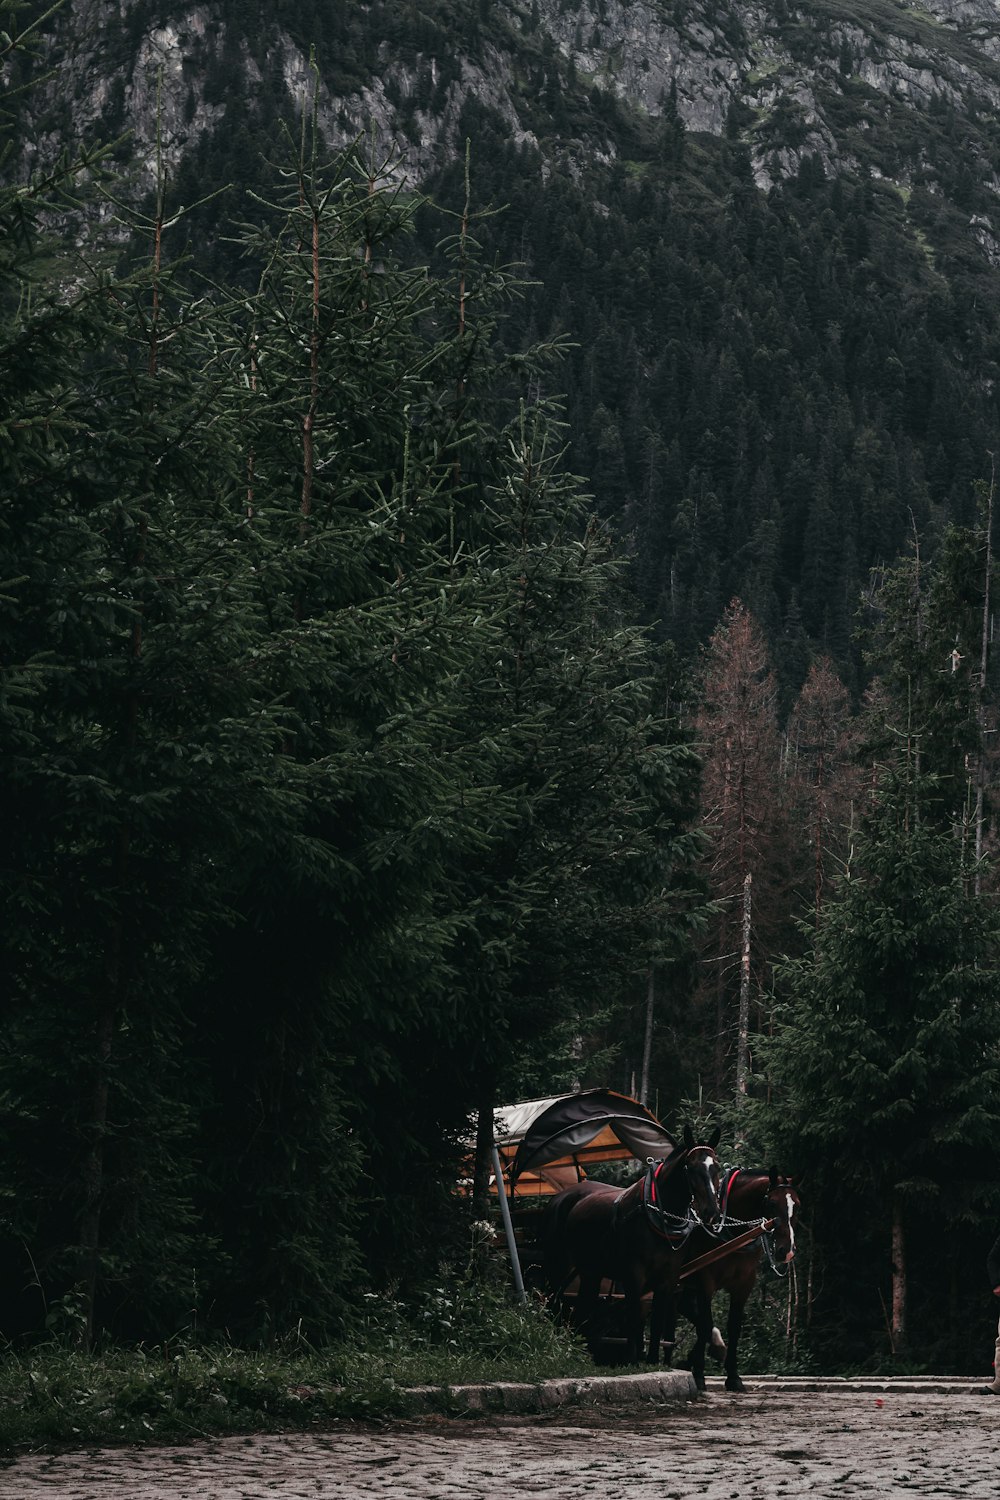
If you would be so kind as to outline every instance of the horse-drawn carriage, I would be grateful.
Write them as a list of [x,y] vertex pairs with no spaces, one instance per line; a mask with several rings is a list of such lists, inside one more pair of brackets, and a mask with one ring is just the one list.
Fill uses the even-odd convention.
[[554,1196],[591,1178],[591,1173],[609,1163],[636,1173],[642,1162],[667,1156],[677,1143],[647,1107],[636,1100],[613,1091],[595,1089],[568,1095],[548,1097],[503,1107],[495,1111],[494,1173],[490,1182],[491,1192],[507,1200],[514,1231],[513,1243],[508,1239],[516,1280],[519,1268],[527,1284],[541,1287],[543,1259],[540,1233],[545,1205]]
[[[644,1323],[650,1322],[648,1358],[658,1363],[664,1343],[672,1347],[678,1290],[685,1280],[695,1292],[696,1343],[692,1355],[695,1378],[703,1387],[705,1349],[712,1334],[711,1295],[720,1288],[730,1292],[726,1386],[743,1389],[736,1366],[736,1347],[744,1307],[764,1252],[773,1269],[792,1259],[798,1199],[790,1180],[774,1173],[730,1168],[722,1175],[714,1150],[719,1133],[698,1144],[688,1129],[679,1144],[646,1107],[634,1099],[606,1090],[593,1091],[528,1102],[497,1110],[491,1188],[497,1193],[517,1288],[541,1287],[583,1327],[596,1362],[641,1358],[645,1347]],[[639,1175],[627,1186],[595,1182],[587,1171],[609,1161],[629,1166]]]

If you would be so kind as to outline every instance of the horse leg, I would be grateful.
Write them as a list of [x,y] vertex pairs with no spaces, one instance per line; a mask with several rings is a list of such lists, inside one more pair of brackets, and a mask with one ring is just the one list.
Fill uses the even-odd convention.
[[705,1362],[706,1348],[711,1338],[713,1326],[711,1296],[706,1286],[700,1280],[695,1292],[695,1318],[696,1340],[690,1355],[690,1366],[698,1391],[705,1391]]
[[598,1320],[596,1316],[600,1292],[601,1276],[599,1272],[581,1274],[575,1303],[574,1322],[579,1332],[584,1335],[590,1355],[595,1358],[600,1342]]
[[568,1201],[553,1200],[545,1211],[541,1232],[542,1271],[546,1292],[546,1309],[553,1315],[566,1312],[565,1293],[575,1273],[564,1244],[565,1235],[564,1222],[568,1212]]
[[[697,1295],[689,1283],[676,1293],[673,1303],[675,1318],[678,1311],[682,1312],[684,1316],[696,1329],[695,1341],[691,1346],[686,1355],[677,1362],[678,1368],[688,1370],[693,1369],[697,1351],[697,1326],[698,1314]],[[673,1336],[676,1338],[676,1322]]]
[[637,1364],[642,1362],[644,1354],[644,1337],[642,1299],[642,1284],[637,1276],[630,1274],[621,1278],[625,1296],[626,1358],[627,1364]]
[[745,1303],[746,1299],[731,1293],[727,1329],[727,1349],[724,1367],[726,1372],[725,1389],[732,1392],[744,1392],[746,1388],[739,1375],[737,1366],[739,1336],[742,1326]]
[[648,1362],[659,1365],[662,1348],[666,1346],[666,1365],[671,1364],[675,1342],[677,1313],[675,1296],[664,1290],[658,1290],[653,1294],[647,1358]]

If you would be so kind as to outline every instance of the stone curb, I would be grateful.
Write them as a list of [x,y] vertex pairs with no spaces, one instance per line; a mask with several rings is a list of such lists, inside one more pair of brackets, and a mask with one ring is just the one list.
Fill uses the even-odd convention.
[[469,1412],[539,1413],[569,1406],[591,1405],[633,1406],[645,1403],[684,1404],[699,1395],[693,1377],[688,1371],[671,1370],[628,1375],[554,1379],[535,1384],[508,1382],[461,1385],[447,1387],[427,1386],[409,1388],[404,1392],[417,1410],[440,1410],[442,1406]]
[[[859,1394],[932,1395],[960,1395],[977,1393],[977,1378],[972,1376],[792,1376],[761,1374],[747,1374],[746,1381],[751,1390],[761,1392],[768,1391],[855,1395]],[[708,1392],[725,1389],[722,1377],[707,1376],[705,1385]],[[989,1377],[983,1376],[978,1383],[980,1390]]]

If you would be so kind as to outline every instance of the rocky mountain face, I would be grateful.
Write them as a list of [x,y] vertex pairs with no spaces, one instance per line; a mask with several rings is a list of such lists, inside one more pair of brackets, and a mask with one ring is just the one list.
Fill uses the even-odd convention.
[[[342,144],[375,125],[382,140],[396,140],[405,153],[407,173],[420,179],[460,149],[462,108],[470,98],[494,111],[513,140],[540,144],[549,163],[612,158],[622,149],[613,128],[596,120],[560,123],[550,106],[555,97],[587,99],[596,89],[639,118],[654,121],[674,107],[689,131],[737,136],[751,147],[757,182],[765,187],[796,172],[804,156],[817,155],[828,172],[861,166],[906,185],[920,159],[921,118],[935,106],[980,116],[1000,105],[1000,7],[995,0],[832,0],[738,4],[723,0],[484,0],[470,17],[470,4],[351,3],[329,0],[304,16],[280,5],[265,12],[224,0],[185,6],[182,0],[71,0],[54,21],[46,60],[58,70],[39,115],[41,149],[72,120],[79,130],[128,130],[148,164],[158,128],[168,168],[214,131],[239,93],[252,114],[263,92],[279,104],[300,105],[313,94],[312,44],[319,59],[320,118],[331,144]],[[900,161],[900,138],[913,135],[913,162]],[[989,151],[981,148],[982,167],[996,183]]]
[[[47,25],[42,61],[54,71],[23,108],[18,171],[80,136],[120,141],[116,161],[141,196],[164,168],[174,202],[190,206],[232,184],[190,223],[193,247],[224,280],[226,228],[283,152],[282,132],[313,108],[332,152],[366,134],[382,168],[448,210],[462,206],[465,142],[471,142],[475,203],[506,208],[482,227],[486,254],[525,266],[530,282],[500,333],[512,350],[545,338],[567,341],[553,392],[566,400],[568,462],[592,484],[597,508],[627,536],[642,613],[685,653],[705,642],[734,594],[748,603],[779,652],[784,691],[794,693],[811,659],[829,653],[854,688],[865,682],[854,623],[872,573],[918,538],[927,547],[950,521],[972,524],[1000,442],[1000,123],[1000,0],[754,0],[351,0],[69,0]],[[428,225],[417,253],[430,258],[442,231]]]

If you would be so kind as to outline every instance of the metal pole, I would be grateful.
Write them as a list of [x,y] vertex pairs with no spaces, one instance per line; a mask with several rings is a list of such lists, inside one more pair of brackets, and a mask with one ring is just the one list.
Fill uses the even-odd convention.
[[498,1149],[495,1142],[492,1147],[492,1159],[498,1199],[511,1263],[515,1289],[518,1301],[522,1303],[527,1302],[520,1263],[508,1201],[506,1185]]

